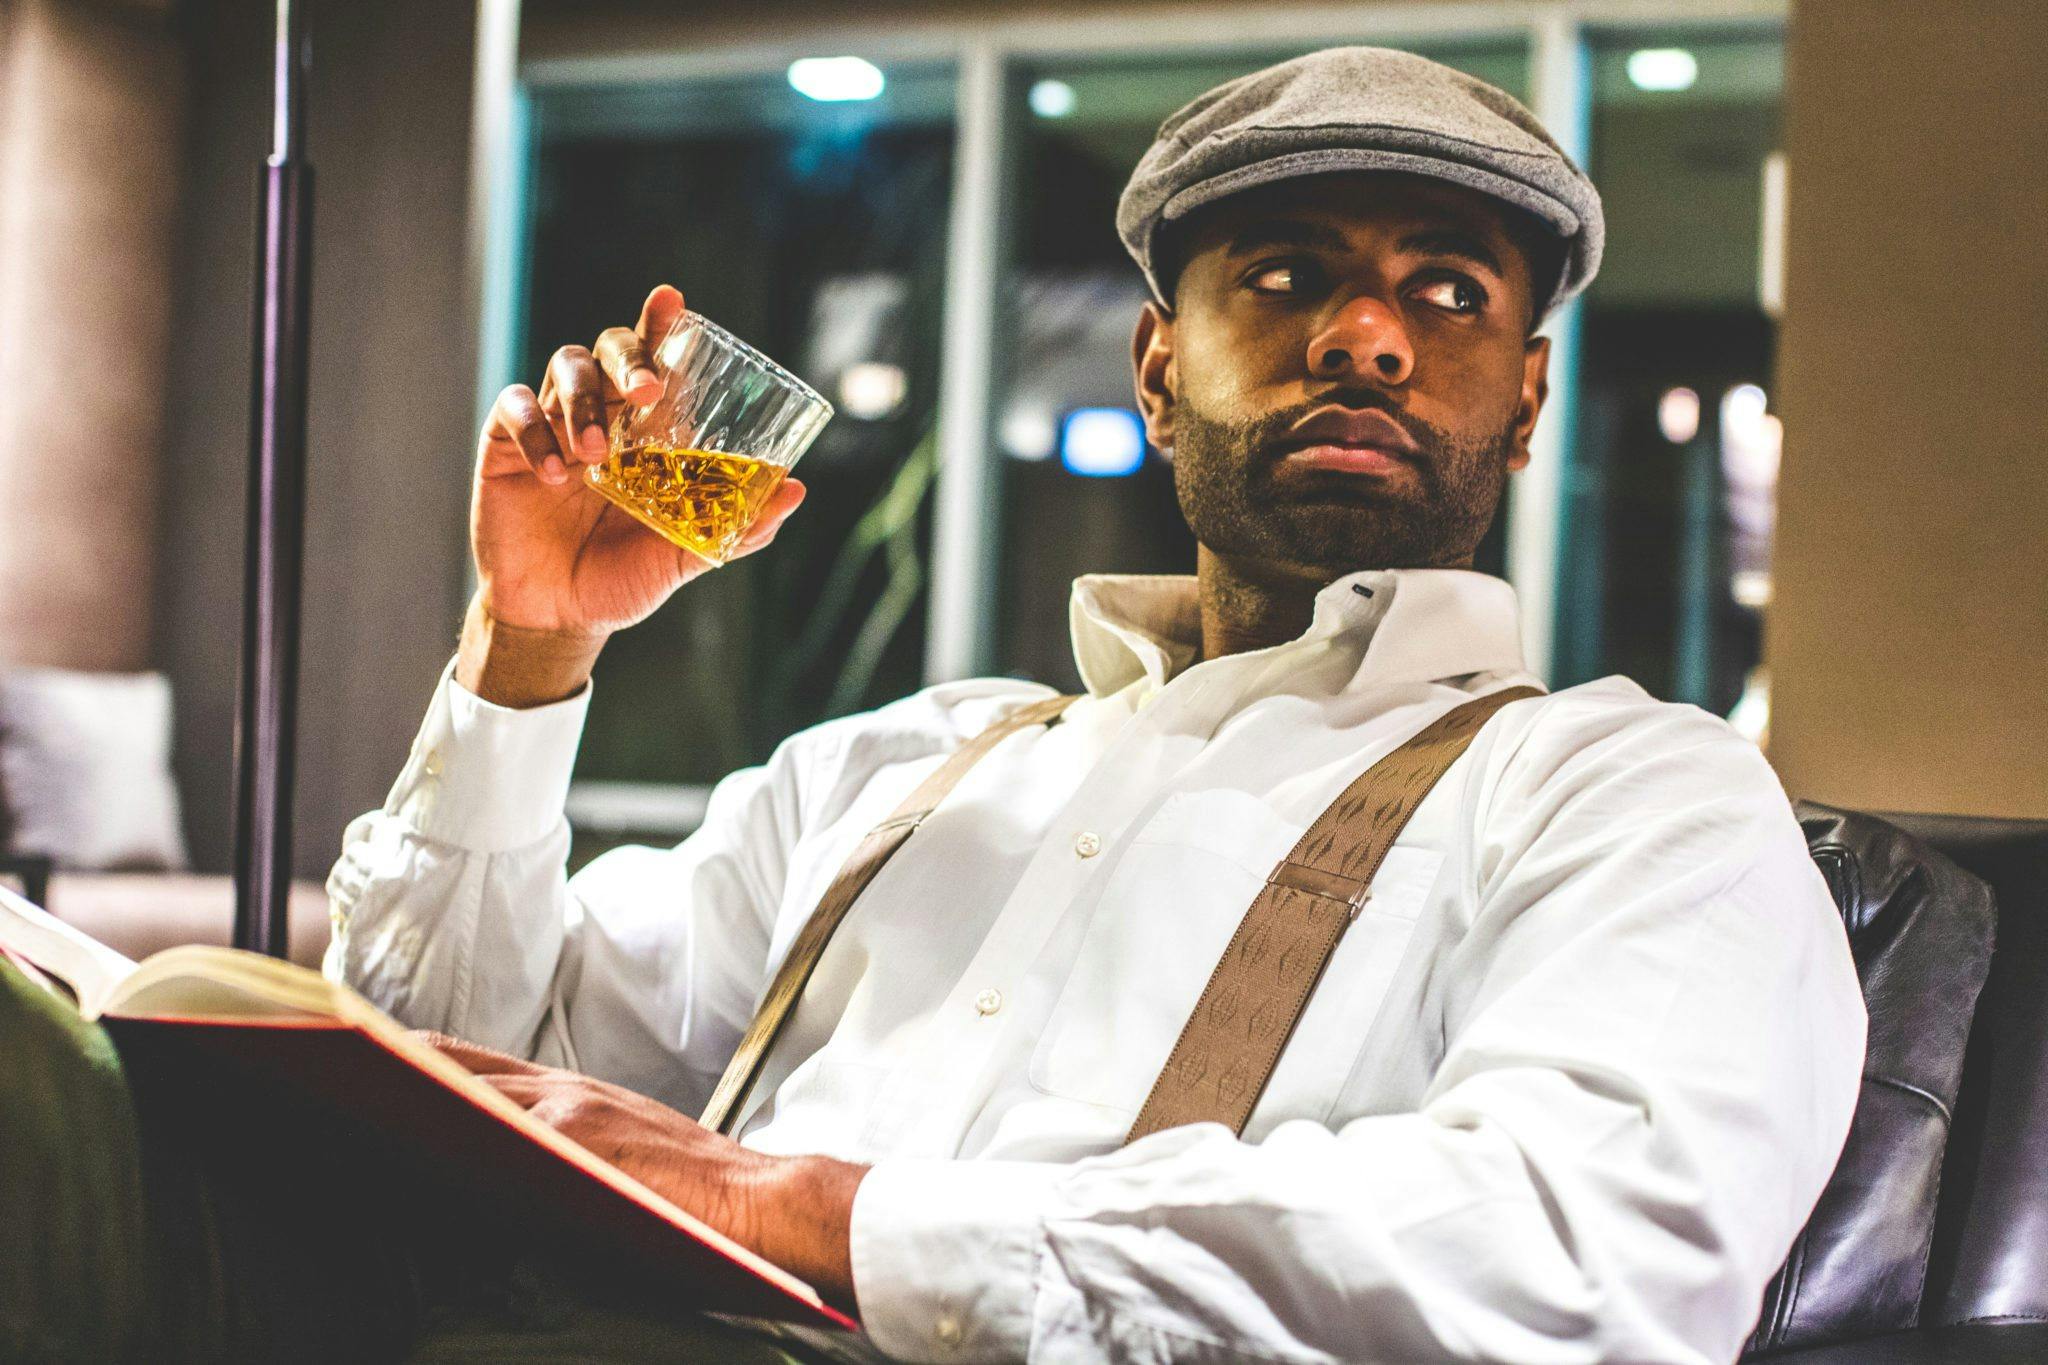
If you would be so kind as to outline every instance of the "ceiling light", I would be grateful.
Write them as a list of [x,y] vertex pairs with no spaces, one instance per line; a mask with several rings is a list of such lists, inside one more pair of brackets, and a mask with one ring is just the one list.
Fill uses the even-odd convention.
[[1068,83],[1055,79],[1042,79],[1033,84],[1029,91],[1028,102],[1034,113],[1042,117],[1051,119],[1065,117],[1073,111],[1076,101],[1075,91]]
[[886,83],[883,72],[869,61],[853,56],[799,59],[791,63],[787,72],[788,83],[801,94],[820,102],[862,101],[874,99],[882,93]]
[[1697,61],[1690,51],[1679,48],[1648,48],[1633,51],[1627,59],[1626,69],[1631,82],[1641,90],[1659,92],[1683,91],[1692,87],[1698,75]]

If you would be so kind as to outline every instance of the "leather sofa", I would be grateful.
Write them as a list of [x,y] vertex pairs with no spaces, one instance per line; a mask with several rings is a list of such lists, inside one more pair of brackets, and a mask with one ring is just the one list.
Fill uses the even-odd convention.
[[1895,815],[1882,819],[1802,804],[1800,819],[1848,927],[1871,1019],[1863,1092],[1843,1157],[1811,1220],[1769,1290],[1747,1357],[1791,1365],[1981,1365],[2048,1361],[2048,822]]

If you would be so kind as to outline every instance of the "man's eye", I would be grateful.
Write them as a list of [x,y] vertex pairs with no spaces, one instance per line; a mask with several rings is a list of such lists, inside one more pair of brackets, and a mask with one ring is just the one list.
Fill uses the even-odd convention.
[[1290,295],[1299,293],[1312,286],[1314,272],[1312,268],[1297,262],[1285,262],[1259,267],[1246,277],[1246,284],[1255,291],[1269,294]]
[[1475,313],[1486,303],[1486,295],[1477,285],[1466,279],[1446,278],[1430,282],[1418,290],[1418,296],[1428,303],[1455,313]]

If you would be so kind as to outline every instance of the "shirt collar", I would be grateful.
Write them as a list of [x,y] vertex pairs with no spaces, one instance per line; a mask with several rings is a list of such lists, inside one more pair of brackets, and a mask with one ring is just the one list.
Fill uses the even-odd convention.
[[[1318,592],[1311,624],[1300,638],[1275,648],[1284,651],[1323,640],[1342,639],[1361,651],[1358,681],[1406,682],[1438,680],[1485,672],[1525,673],[1515,590],[1499,578],[1464,570],[1365,570],[1344,576]],[[1069,606],[1073,650],[1080,675],[1092,696],[1106,696],[1142,679],[1158,688],[1199,658],[1201,640],[1197,581],[1192,575],[1096,575],[1075,579]]]

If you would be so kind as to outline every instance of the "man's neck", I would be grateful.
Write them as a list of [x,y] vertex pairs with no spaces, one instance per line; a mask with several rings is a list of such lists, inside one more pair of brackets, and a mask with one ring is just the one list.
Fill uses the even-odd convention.
[[[1301,636],[1312,622],[1316,597],[1326,587],[1355,569],[1315,569],[1272,561],[1225,556],[1198,544],[1197,576],[1202,635],[1202,660],[1284,644]],[[1443,567],[1471,569],[1470,556]]]
[[1317,593],[1342,574],[1305,572],[1296,566],[1279,566],[1267,561],[1248,561],[1221,555],[1198,546],[1197,572],[1203,660],[1288,643],[1305,632],[1312,620]]

